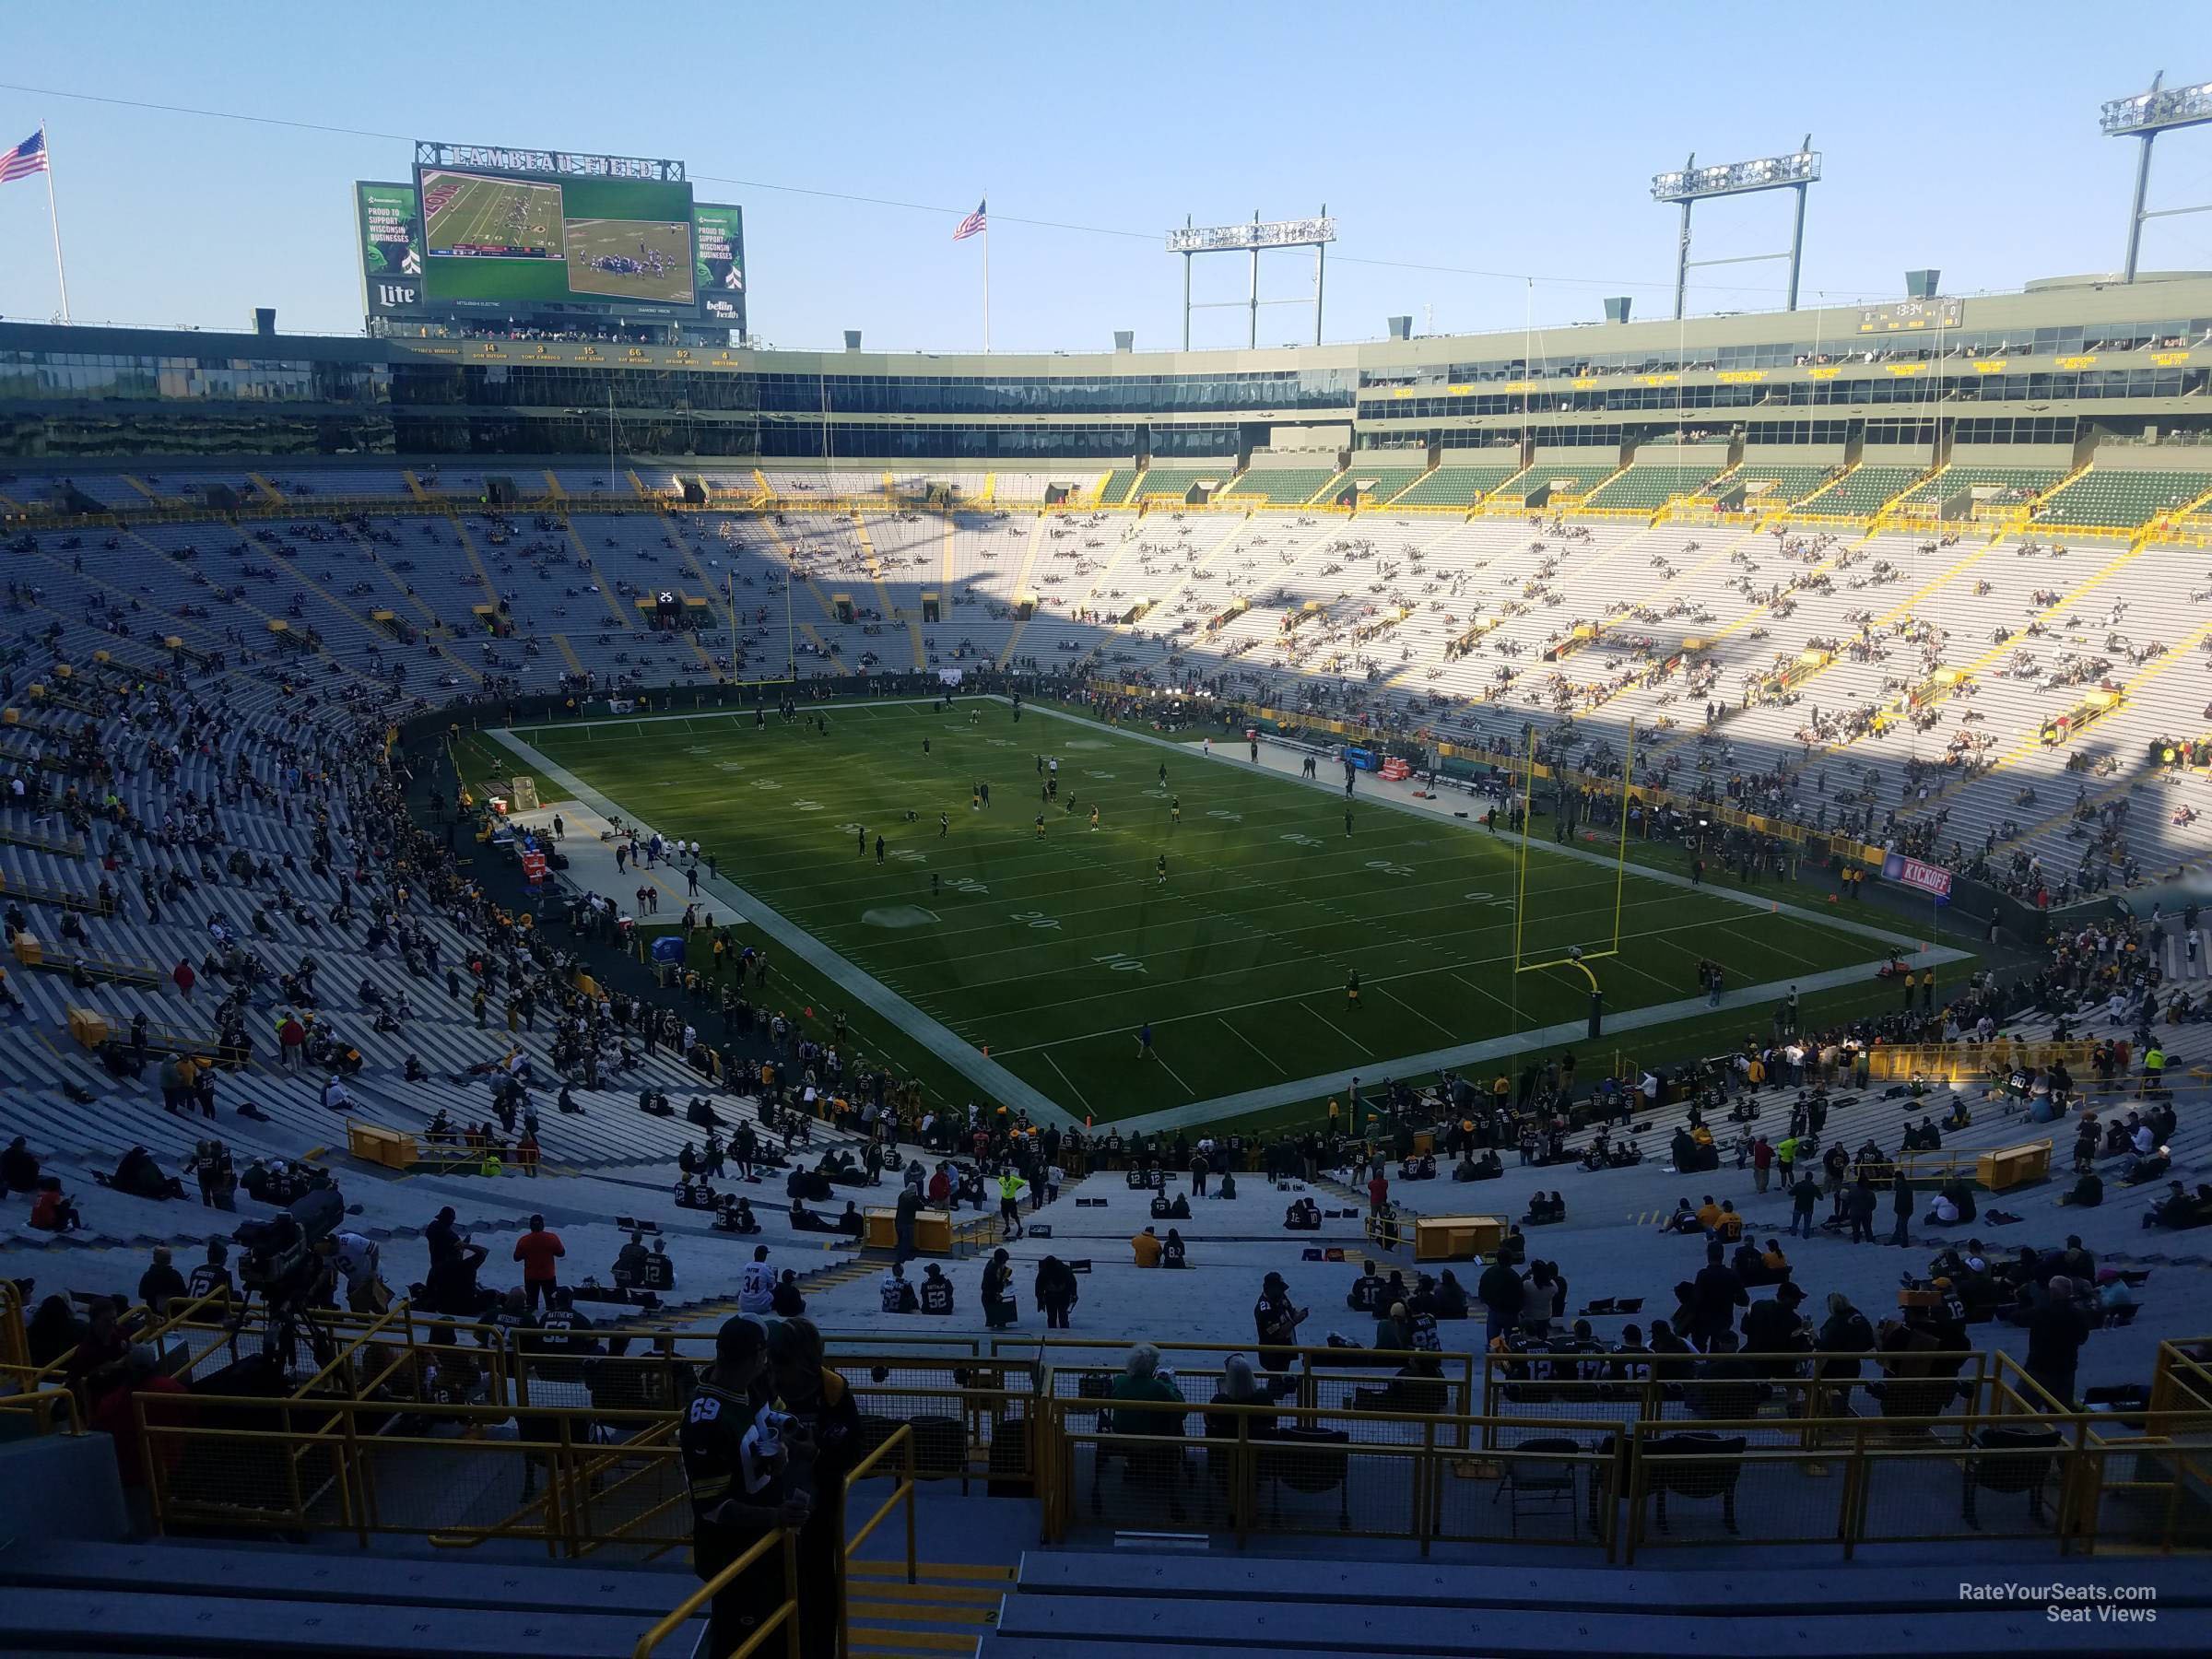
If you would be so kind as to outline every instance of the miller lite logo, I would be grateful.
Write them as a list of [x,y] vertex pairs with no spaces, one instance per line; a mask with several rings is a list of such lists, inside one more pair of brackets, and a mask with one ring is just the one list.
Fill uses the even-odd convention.
[[419,289],[413,283],[378,281],[374,286],[379,305],[389,308],[412,307],[419,303]]

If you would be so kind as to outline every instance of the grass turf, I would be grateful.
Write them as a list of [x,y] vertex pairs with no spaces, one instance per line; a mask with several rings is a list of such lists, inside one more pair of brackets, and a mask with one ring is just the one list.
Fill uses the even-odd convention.
[[[1581,975],[1555,970],[1513,974],[1514,841],[1354,800],[1349,834],[1340,796],[1117,733],[974,700],[939,714],[925,704],[865,702],[830,708],[830,732],[745,715],[523,729],[518,735],[641,822],[714,850],[724,874],[1071,1111],[1106,1120],[1305,1077],[1390,1074],[1400,1057],[1582,1017],[1588,1003]],[[1595,964],[1613,1010],[1694,996],[1700,957],[1725,963],[1732,985],[1783,980],[1877,957],[1864,938],[1688,892],[1630,873],[1623,900],[1621,955]],[[1611,944],[1613,872],[1551,853],[1536,842],[1527,874],[1524,960]],[[1041,805],[1038,754],[1060,757],[1060,800]],[[1151,1023],[1154,1056],[1140,1059],[1135,1031]],[[990,783],[991,806],[971,806],[976,783]],[[1345,985],[1355,968],[1362,986],[1355,1007]]]

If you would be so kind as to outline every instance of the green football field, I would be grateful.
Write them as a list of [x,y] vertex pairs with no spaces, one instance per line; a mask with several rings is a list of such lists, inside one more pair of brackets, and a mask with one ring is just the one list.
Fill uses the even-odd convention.
[[[1213,759],[1093,724],[971,699],[941,714],[924,702],[832,705],[829,734],[747,714],[519,729],[516,735],[641,823],[713,851],[722,872],[921,1010],[1077,1114],[1117,1118],[1310,1077],[1406,1075],[1405,1058],[1584,1016],[1588,988],[1571,969],[1513,973],[1517,840],[1357,798],[1347,806],[1324,761],[1325,789],[1254,769],[1221,744]],[[1881,947],[1861,935],[1680,889],[1630,871],[1622,899],[1620,954],[1594,963],[1611,1011],[1698,997],[1698,959],[1722,961],[1735,988],[1880,959]],[[1615,870],[1560,856],[1536,841],[1527,869],[1522,959],[1533,962],[1613,943]],[[1042,804],[1039,764],[1059,759],[1059,799]],[[1156,1049],[1143,1058],[1135,1033],[1149,1022]]]

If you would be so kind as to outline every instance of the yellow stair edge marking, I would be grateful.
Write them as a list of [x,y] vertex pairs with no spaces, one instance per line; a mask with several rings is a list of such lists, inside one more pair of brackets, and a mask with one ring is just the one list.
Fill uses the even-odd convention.
[[854,1617],[926,1623],[982,1626],[992,1623],[995,1608],[978,1606],[935,1606],[914,1603],[857,1599],[850,1602],[850,1610]]
[[909,1631],[855,1628],[851,1631],[854,1651],[880,1653],[940,1652],[973,1653],[978,1644],[977,1635],[946,1631]]
[[566,492],[552,469],[547,469],[543,474],[550,499],[557,500],[566,500]]
[[565,633],[556,633],[551,637],[564,661],[571,672],[581,676],[586,672],[583,665],[572,647]]
[[419,500],[425,500],[432,499],[429,492],[424,487],[412,469],[406,469],[403,474],[404,479],[413,499]]
[[[917,1575],[924,1581],[935,1579],[971,1579],[1012,1583],[1016,1574],[1015,1568],[1007,1565],[957,1563],[932,1563],[924,1561],[917,1564]],[[863,1576],[896,1576],[903,1583],[904,1569],[902,1564],[889,1560],[865,1559],[850,1563],[847,1572]]]
[[285,504],[285,499],[273,482],[259,472],[249,474],[249,480],[261,491],[269,503],[280,506]]
[[[2208,619],[2190,631],[2175,645],[2122,685],[2120,695],[2122,706],[2133,700],[2141,688],[2175,666],[2195,664],[2199,646],[2208,637],[2212,637],[2212,619]],[[2030,733],[1994,762],[1981,776],[1985,778],[2043,747],[2040,732]]]
[[[1008,603],[1018,605],[1024,593],[1038,554],[1046,521],[1046,514],[1040,512],[1033,520],[1032,528]],[[1029,619],[1018,616],[997,661],[997,666],[1003,670],[1011,660]]]
[[563,524],[571,543],[591,575],[603,599],[618,628],[626,631],[634,625],[634,617],[624,612],[611,584],[602,575],[590,550],[573,524],[572,517],[564,514]]
[[652,493],[641,481],[634,469],[625,469],[625,475],[636,497],[642,499],[653,499]]
[[[980,1605],[994,1604],[1006,1592],[1002,1586],[983,1583],[934,1583],[925,1581],[910,1586],[902,1578],[893,1578],[886,1582],[867,1584],[862,1593],[870,1596],[925,1602],[962,1603]],[[879,1616],[894,1617],[888,1613]]]

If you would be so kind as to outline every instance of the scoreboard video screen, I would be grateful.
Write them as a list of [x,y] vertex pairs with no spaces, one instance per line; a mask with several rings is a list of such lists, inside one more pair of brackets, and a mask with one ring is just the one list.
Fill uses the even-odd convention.
[[394,320],[535,321],[546,325],[608,320],[687,324],[743,332],[746,324],[743,213],[737,206],[696,202],[682,161],[418,141],[411,182],[355,184],[365,307],[371,316]]
[[[504,169],[418,165],[417,188],[423,219],[426,295],[431,304],[472,301],[510,308],[531,302],[629,302],[657,308],[693,309],[695,297],[691,189],[688,182],[642,177],[575,176],[548,180]],[[534,159],[495,150],[491,159]],[[537,157],[556,165],[567,157]]]

